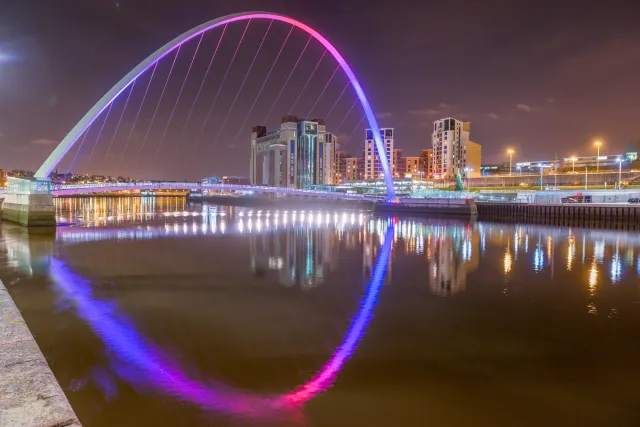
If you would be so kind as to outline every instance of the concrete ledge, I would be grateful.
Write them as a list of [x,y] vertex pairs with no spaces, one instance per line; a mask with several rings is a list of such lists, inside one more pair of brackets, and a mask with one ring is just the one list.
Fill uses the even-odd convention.
[[30,227],[49,226],[56,226],[55,215],[55,210],[53,204],[53,197],[49,194],[6,194],[1,213],[2,220]]
[[0,426],[27,427],[80,427],[79,422],[64,393],[54,376],[38,346],[11,297],[0,280]]

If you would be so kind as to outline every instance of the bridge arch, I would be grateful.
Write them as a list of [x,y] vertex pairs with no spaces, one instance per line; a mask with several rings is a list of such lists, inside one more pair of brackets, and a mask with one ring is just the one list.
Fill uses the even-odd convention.
[[283,15],[266,12],[244,12],[224,16],[204,23],[182,34],[166,44],[152,54],[139,64],[126,75],[93,106],[58,145],[35,174],[36,177],[46,178],[89,126],[132,82],[158,61],[183,44],[203,33],[223,25],[234,22],[252,19],[268,19],[288,23],[304,31],[318,41],[329,51],[345,73],[354,89],[363,108],[370,128],[373,132],[376,148],[381,160],[387,192],[387,198],[391,200],[395,199],[395,192],[393,184],[393,179],[386,153],[375,115],[361,86],[351,68],[339,52],[325,37],[309,26],[301,22]]

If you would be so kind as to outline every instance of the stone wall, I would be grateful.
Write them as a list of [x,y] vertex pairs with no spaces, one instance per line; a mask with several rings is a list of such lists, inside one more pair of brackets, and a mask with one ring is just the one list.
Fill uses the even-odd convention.
[[57,381],[15,304],[4,285],[0,282],[0,426],[25,427],[50,427],[59,426],[80,427],[79,422],[64,393]]

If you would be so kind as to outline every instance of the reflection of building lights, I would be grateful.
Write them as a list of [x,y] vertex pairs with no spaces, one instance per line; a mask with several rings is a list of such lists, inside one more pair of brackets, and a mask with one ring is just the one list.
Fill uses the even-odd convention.
[[572,266],[572,262],[575,255],[575,237],[570,235],[569,240],[569,244],[567,250],[567,270],[571,272]]
[[544,254],[543,250],[540,245],[541,244],[538,244],[534,252],[534,269],[537,273],[538,272],[542,270],[544,266]]
[[547,239],[547,253],[548,261],[551,262],[552,254],[552,246],[553,240],[551,236],[548,236]]
[[622,265],[618,251],[616,251],[616,252],[612,259],[611,270],[611,280],[614,284],[621,280],[621,273]]
[[592,296],[595,292],[595,288],[597,284],[598,274],[597,263],[596,265],[595,259],[594,261],[591,268],[589,272],[589,292]]
[[511,271],[512,263],[512,258],[510,252],[506,251],[508,252],[505,252],[504,261],[504,273],[507,274]]
[[596,260],[597,263],[600,264],[603,262],[605,246],[604,240],[599,240],[601,241],[596,241],[594,244],[594,256]]
[[472,253],[472,248],[471,241],[468,239],[463,242],[462,249],[462,258],[463,262],[467,262],[471,259]]

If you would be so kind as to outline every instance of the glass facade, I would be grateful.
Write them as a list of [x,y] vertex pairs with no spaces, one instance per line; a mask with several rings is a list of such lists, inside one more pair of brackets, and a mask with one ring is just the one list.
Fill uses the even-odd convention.
[[49,180],[40,180],[33,178],[27,178],[7,177],[7,192],[10,194],[51,194],[51,184]]
[[315,183],[316,169],[316,143],[318,135],[318,127],[317,123],[303,121],[299,123],[299,127],[296,150],[297,154],[297,182],[299,188],[308,188]]

